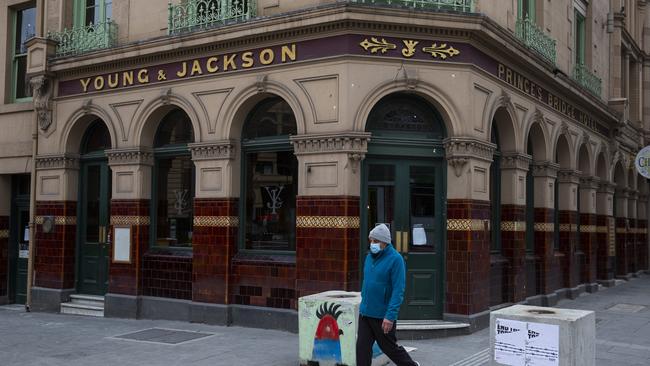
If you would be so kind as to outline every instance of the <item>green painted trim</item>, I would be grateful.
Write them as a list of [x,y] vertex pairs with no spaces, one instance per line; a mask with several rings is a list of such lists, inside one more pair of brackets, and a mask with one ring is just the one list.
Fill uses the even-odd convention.
[[10,96],[6,99],[11,103],[29,102],[33,100],[32,96],[19,98],[16,96],[17,90],[17,82],[18,76],[17,57],[27,57],[27,53],[21,54],[15,54],[15,46],[17,34],[16,30],[17,24],[17,12],[30,8],[30,6],[26,7],[12,10],[10,10],[11,22],[10,41],[11,43],[9,47],[11,51],[11,81]]
[[502,219],[501,196],[501,178],[500,159],[501,161],[500,153],[495,152],[492,163],[490,167],[491,181],[491,212],[491,239],[490,250],[492,254],[500,254],[502,251],[502,234],[500,228]]
[[574,9],[575,25],[574,31],[574,35],[575,63],[579,65],[584,65],[586,60],[585,59],[586,37],[586,21],[585,16],[580,13],[577,9]]

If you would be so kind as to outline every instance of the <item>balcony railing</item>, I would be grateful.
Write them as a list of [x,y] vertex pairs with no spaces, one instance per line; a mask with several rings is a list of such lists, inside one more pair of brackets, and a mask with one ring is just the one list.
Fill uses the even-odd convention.
[[229,23],[245,21],[256,16],[257,6],[257,0],[186,0],[177,5],[169,4],[168,33],[175,34],[202,29],[210,28]]
[[117,38],[117,25],[111,20],[81,27],[77,27],[70,29],[65,29],[61,32],[52,33],[48,33],[48,38],[52,39],[58,42],[56,49],[56,56],[64,56],[78,54],[115,46]]
[[466,13],[473,12],[475,8],[475,0],[349,0],[349,2],[356,3],[404,6],[419,9],[443,10]]
[[556,41],[543,32],[532,20],[527,18],[525,19],[518,19],[516,22],[516,28],[515,33],[518,38],[523,41],[526,46],[534,50],[549,61],[554,64],[556,63]]
[[575,64],[573,71],[573,79],[576,81],[593,94],[597,96],[597,97],[601,97],[602,87],[602,80],[591,72],[585,65],[581,64]]

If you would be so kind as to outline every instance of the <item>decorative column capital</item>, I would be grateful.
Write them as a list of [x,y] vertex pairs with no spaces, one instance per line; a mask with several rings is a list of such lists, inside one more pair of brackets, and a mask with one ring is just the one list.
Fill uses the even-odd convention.
[[570,169],[562,169],[558,171],[558,182],[561,183],[566,183],[579,184],[580,182],[580,175],[578,171]]
[[346,132],[323,134],[308,134],[291,136],[290,140],[294,148],[294,153],[297,156],[336,153],[342,153],[347,154],[350,166],[353,172],[357,171],[360,162],[364,159],[371,136],[369,132],[346,131]]
[[526,154],[515,152],[507,152],[502,154],[501,158],[500,167],[503,170],[507,170],[514,169],[528,172],[530,164],[532,160],[531,156]]
[[598,189],[598,193],[614,194],[616,186],[614,183],[607,181],[601,181],[599,184]]
[[211,160],[233,160],[236,156],[236,145],[234,140],[220,140],[222,141],[210,142],[201,142],[188,144],[188,147],[192,154],[192,160],[196,161]]
[[493,161],[493,155],[496,148],[495,144],[472,138],[460,137],[452,137],[444,140],[443,142],[448,163],[454,170],[456,177],[460,177],[464,167],[471,159],[475,159],[490,163]]
[[45,75],[38,75],[31,78],[29,81],[32,91],[34,108],[36,112],[39,128],[44,132],[46,132],[52,123],[52,114],[51,101],[53,89],[51,78]]
[[47,170],[66,169],[79,170],[79,154],[53,154],[51,155],[40,155],[36,157],[36,170]]
[[153,153],[151,149],[143,147],[133,147],[131,148],[123,148],[107,150],[106,153],[108,160],[109,166],[134,165],[144,165],[153,166]]
[[558,177],[559,165],[555,163],[548,161],[541,161],[539,162],[534,162],[532,165],[533,173],[532,173],[534,177],[545,177],[554,179]]
[[633,190],[631,189],[629,190],[628,191],[628,200],[632,201],[636,201],[639,197],[639,193],[637,190]]
[[624,188],[616,188],[615,191],[616,197],[617,195],[617,199],[628,199],[629,195],[629,190]]
[[588,189],[597,190],[599,187],[599,183],[600,179],[596,176],[583,176],[579,178],[580,189]]

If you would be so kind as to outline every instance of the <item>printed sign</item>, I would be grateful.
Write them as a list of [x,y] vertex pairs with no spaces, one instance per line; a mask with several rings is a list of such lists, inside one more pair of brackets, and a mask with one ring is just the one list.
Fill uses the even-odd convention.
[[519,366],[555,366],[559,364],[559,326],[550,324],[526,322],[504,319],[496,319],[495,329],[494,360],[500,364],[504,365]]
[[131,227],[114,227],[115,238],[113,258],[113,262],[124,263],[131,263]]
[[647,146],[640,150],[635,159],[635,165],[637,172],[641,175],[646,178],[650,178],[650,146]]

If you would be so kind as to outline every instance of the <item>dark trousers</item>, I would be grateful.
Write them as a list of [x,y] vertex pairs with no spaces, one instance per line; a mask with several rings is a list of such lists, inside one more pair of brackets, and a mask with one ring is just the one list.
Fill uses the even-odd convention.
[[372,360],[372,345],[376,341],[383,352],[393,362],[398,366],[417,366],[403,347],[397,344],[396,333],[396,322],[393,326],[390,332],[386,334],[383,332],[382,325],[383,319],[372,318],[359,315],[358,332],[356,347],[356,352],[357,366],[371,366]]

